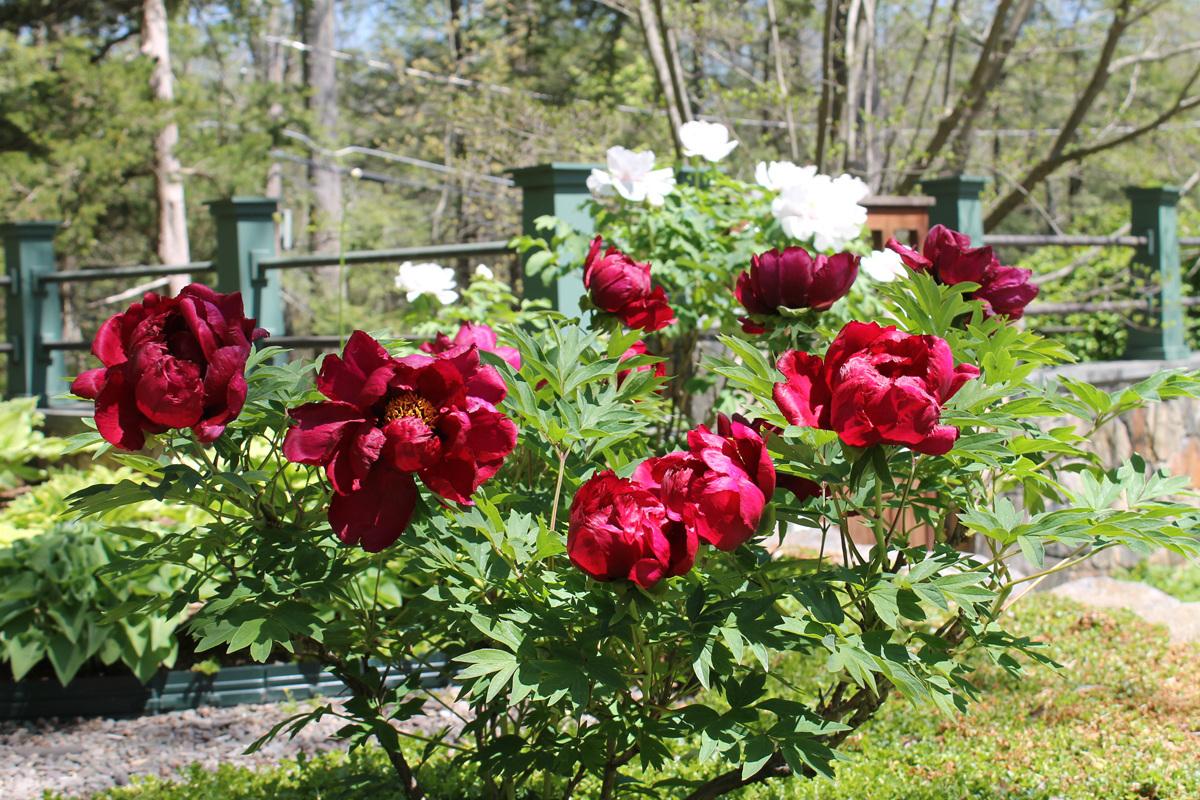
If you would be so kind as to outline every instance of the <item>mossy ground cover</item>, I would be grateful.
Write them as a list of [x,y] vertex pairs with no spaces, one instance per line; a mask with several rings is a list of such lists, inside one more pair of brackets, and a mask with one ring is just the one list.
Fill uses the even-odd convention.
[[1200,602],[1200,566],[1189,564],[1179,565],[1153,564],[1148,561],[1142,561],[1133,567],[1112,576],[1117,579],[1143,582],[1179,599],[1183,602]]
[[[1064,669],[1058,673],[1033,667],[1022,681],[1012,678],[990,664],[980,665],[975,680],[984,695],[968,714],[949,718],[933,710],[895,702],[843,747],[852,761],[839,767],[836,781],[774,783],[742,791],[743,800],[942,800],[979,799],[1082,800],[1089,798],[1200,798],[1200,645],[1169,643],[1163,628],[1148,625],[1130,613],[1092,610],[1049,595],[1034,595],[1023,602],[1004,623],[1015,632],[1041,641]],[[398,797],[398,789],[381,754],[370,751],[349,756],[333,753],[259,772],[228,768],[212,774],[195,767],[181,784],[149,779],[99,795],[104,800],[316,800]],[[434,759],[422,771],[433,799],[476,798],[472,778],[441,767],[445,762]],[[630,773],[629,778],[652,781],[699,776],[700,768],[686,754],[679,759],[676,775]],[[814,685],[820,667],[811,662],[780,665],[798,682]],[[684,796],[685,788],[662,790],[662,797]]]

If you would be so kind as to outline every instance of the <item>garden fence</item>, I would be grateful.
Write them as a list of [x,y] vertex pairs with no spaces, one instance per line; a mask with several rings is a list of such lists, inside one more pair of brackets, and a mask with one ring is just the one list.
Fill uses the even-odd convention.
[[[207,203],[216,223],[216,259],[175,266],[155,265],[58,270],[53,242],[59,222],[17,222],[0,225],[6,271],[0,281],[5,290],[6,341],[0,343],[0,353],[7,357],[7,396],[39,396],[43,408],[64,408],[74,404],[59,397],[66,389],[65,351],[88,351],[91,342],[62,340],[63,308],[59,291],[60,283],[215,273],[217,291],[243,293],[248,313],[271,333],[270,344],[294,347],[337,347],[339,336],[287,336],[283,318],[280,271],[346,264],[350,266],[512,254],[504,240],[302,256],[279,256],[276,250],[276,228],[280,199],[236,197]],[[888,198],[873,198],[876,220],[893,213],[897,218],[876,223],[885,230],[909,224],[915,208],[928,209],[928,225],[942,224],[971,236],[973,243],[1012,247],[1121,247],[1134,249],[1131,269],[1138,286],[1130,299],[1095,303],[1034,303],[1025,311],[1028,316],[1117,311],[1130,313],[1127,359],[1172,360],[1186,357],[1183,307],[1200,304],[1200,298],[1182,298],[1180,247],[1200,245],[1200,237],[1182,239],[1177,235],[1176,208],[1180,192],[1168,187],[1127,188],[1131,208],[1129,236],[1023,236],[983,234],[980,178],[963,176],[926,181],[921,188],[932,201],[887,203]],[[594,164],[552,163],[510,171],[522,193],[522,230],[536,235],[534,219],[552,214],[590,235],[593,221],[581,207],[589,195],[585,181]],[[549,286],[536,279],[523,284],[526,298],[547,298],[555,309],[574,315],[584,291],[580,275],[570,275]]]

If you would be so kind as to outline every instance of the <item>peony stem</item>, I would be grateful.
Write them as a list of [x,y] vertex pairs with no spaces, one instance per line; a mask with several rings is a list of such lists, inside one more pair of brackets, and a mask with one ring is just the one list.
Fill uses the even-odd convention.
[[874,529],[876,544],[878,551],[876,558],[882,563],[885,558],[886,549],[883,514],[883,497],[882,482],[879,476],[876,474],[875,489],[875,510]]
[[569,449],[559,454],[560,462],[560,467],[558,473],[554,498],[552,506],[550,525],[550,532],[555,531],[557,513],[560,501],[562,484],[565,470],[565,462]]

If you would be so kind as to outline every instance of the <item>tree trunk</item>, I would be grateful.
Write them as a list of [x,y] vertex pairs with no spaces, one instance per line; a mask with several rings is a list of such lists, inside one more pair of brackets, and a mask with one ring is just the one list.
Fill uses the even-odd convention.
[[[317,137],[327,147],[337,143],[339,117],[336,61],[332,54],[336,44],[336,0],[313,0],[308,10],[306,30],[307,43],[313,48],[306,53],[306,79],[311,91],[309,103],[317,126]],[[313,231],[310,249],[314,252],[337,252],[340,247],[340,229],[343,206],[341,174],[333,157],[314,152],[314,165],[309,169],[314,198]],[[338,292],[338,266],[318,268],[318,272],[332,295]]]
[[775,70],[778,86],[785,109],[791,152],[793,161],[800,161],[800,155],[793,113],[789,100],[788,86],[784,76],[783,59],[774,0],[767,0],[768,15],[771,32],[771,42],[773,47],[775,59]]
[[[173,151],[180,137],[177,124],[172,120],[155,136],[156,172],[156,190],[159,212],[158,256],[163,265],[182,265],[190,262],[184,187],[180,180],[181,164]],[[145,0],[141,52],[155,61],[155,68],[150,80],[156,99],[166,105],[174,101],[173,80],[170,59],[167,15],[164,0]],[[190,281],[190,275],[171,275],[168,292],[172,296],[177,295]]]
[[664,100],[672,132],[672,137],[678,158],[682,158],[682,143],[679,137],[679,129],[683,122],[669,63],[658,28],[653,0],[639,0],[639,15],[647,47]]
[[[283,117],[284,106],[280,101],[286,76],[286,59],[283,45],[276,41],[268,41],[266,49],[266,82],[277,92],[268,109],[268,117],[274,125]],[[283,194],[282,164],[277,161],[271,164],[268,170],[265,188],[265,196],[271,198],[281,198]],[[267,18],[267,28],[268,34],[276,37],[281,36],[284,28],[283,9],[280,0],[273,0],[270,5]]]

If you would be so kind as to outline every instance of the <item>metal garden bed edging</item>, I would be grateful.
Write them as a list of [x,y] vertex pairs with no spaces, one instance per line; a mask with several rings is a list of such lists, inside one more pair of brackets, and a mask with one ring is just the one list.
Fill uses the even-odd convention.
[[[130,675],[76,678],[64,688],[55,680],[8,682],[0,683],[0,720],[22,720],[55,717],[118,716],[172,711],[205,706],[218,707],[307,699],[318,696],[334,697],[346,694],[347,689],[340,680],[313,662],[227,667],[212,675],[188,670],[161,672],[146,686]],[[429,688],[445,685],[445,661],[431,661],[430,667],[420,667],[422,685]],[[390,674],[384,681],[390,688],[409,678],[407,671]]]

